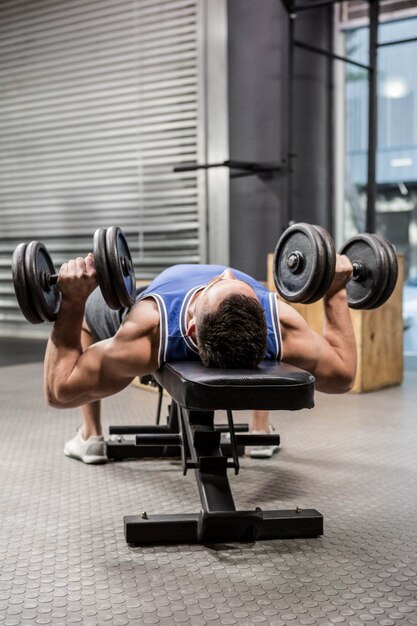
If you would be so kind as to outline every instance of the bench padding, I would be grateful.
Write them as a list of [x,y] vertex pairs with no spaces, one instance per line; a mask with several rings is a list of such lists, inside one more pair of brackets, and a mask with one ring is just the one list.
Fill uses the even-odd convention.
[[164,388],[177,404],[191,410],[244,410],[248,409],[271,410],[295,410],[314,407],[314,377],[309,373],[287,364],[274,361],[262,361],[256,369],[238,370],[206,368],[199,362],[184,362],[167,363],[154,373],[155,380]]

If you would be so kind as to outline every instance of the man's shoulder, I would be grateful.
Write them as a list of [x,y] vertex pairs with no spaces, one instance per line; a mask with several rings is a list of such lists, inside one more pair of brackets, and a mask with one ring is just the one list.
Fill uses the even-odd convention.
[[126,316],[120,328],[120,331],[127,331],[137,337],[141,337],[153,334],[159,327],[160,321],[160,315],[158,306],[153,298],[144,298],[135,304]]

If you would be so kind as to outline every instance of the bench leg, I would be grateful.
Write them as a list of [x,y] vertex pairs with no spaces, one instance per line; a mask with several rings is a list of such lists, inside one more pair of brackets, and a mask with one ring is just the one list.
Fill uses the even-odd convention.
[[178,407],[184,436],[188,444],[191,460],[188,466],[194,468],[202,509],[200,513],[188,514],[148,515],[145,511],[141,516],[124,516],[125,539],[128,543],[137,544],[174,542],[179,543],[205,543],[239,541],[254,541],[260,539],[277,539],[314,537],[323,534],[323,517],[318,511],[309,509],[263,511],[258,508],[253,511],[237,511],[234,502],[226,470],[231,466],[227,458],[222,455],[220,443],[220,432],[216,431],[214,425],[214,412],[189,411]]
[[299,511],[295,510],[247,511],[234,511],[232,515],[228,515],[223,512],[212,512],[209,517],[209,521],[203,529],[204,521],[204,513],[194,514],[180,514],[129,516],[124,516],[124,526],[126,542],[130,544],[192,543],[241,542],[263,540],[303,538],[317,537],[323,534],[323,517],[317,510],[308,509]]

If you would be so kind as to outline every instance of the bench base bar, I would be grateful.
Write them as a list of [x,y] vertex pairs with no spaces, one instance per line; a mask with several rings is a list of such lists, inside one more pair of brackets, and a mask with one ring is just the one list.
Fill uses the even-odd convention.
[[[181,458],[181,448],[177,446],[144,446],[136,445],[134,440],[129,441],[107,441],[107,455],[109,459],[116,460],[143,458]],[[230,444],[221,444],[222,455],[231,458],[232,453]],[[237,446],[238,456],[243,456],[245,451],[244,446]]]
[[[151,515],[145,519],[141,516],[124,516],[125,540],[130,544],[198,543],[239,542],[261,540],[304,538],[316,537],[323,534],[323,516],[317,511],[313,509],[298,510],[276,510],[259,512],[261,518],[256,525],[255,531],[248,521],[255,512],[239,511],[233,512],[233,521],[222,520],[220,511],[218,523],[210,522],[202,537],[199,531],[199,523],[201,519],[201,513],[189,514],[175,514]],[[238,523],[241,516],[242,524]]]
[[136,446],[135,441],[134,440],[129,442],[127,441],[120,442],[114,441],[107,441],[107,455],[109,459],[116,460],[146,458],[181,458],[181,448],[178,446]]

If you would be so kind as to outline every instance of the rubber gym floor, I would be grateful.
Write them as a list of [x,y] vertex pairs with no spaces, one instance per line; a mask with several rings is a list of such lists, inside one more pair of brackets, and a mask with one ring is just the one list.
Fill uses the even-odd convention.
[[[310,411],[272,413],[272,421],[281,436],[281,449],[272,461],[242,459],[240,475],[230,479],[238,508],[317,508],[324,516],[325,532],[322,538],[238,544],[131,547],[124,542],[123,514],[199,511],[199,500],[192,471],[184,478],[178,461],[151,460],[110,463],[104,466],[87,466],[63,456],[62,447],[80,423],[77,410],[58,411],[46,406],[42,395],[42,345],[33,347],[33,363],[28,363],[25,342],[13,350],[3,342],[0,375],[1,410],[0,465],[0,624],[111,625],[145,624],[238,625],[267,624],[271,626],[377,624],[381,626],[417,624],[417,483],[416,372],[407,372],[403,386],[368,394],[337,396],[316,395],[316,407]],[[104,402],[104,424],[153,423],[157,395],[132,386]],[[239,422],[248,416],[237,414]]]

